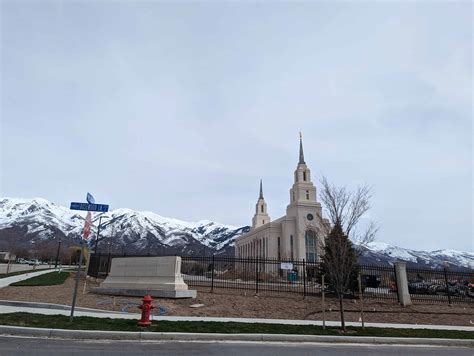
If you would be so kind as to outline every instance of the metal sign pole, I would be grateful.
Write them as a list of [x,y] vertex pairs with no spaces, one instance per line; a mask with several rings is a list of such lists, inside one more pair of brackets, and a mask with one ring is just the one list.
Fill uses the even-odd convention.
[[73,318],[76,300],[77,295],[77,291],[80,278],[80,271],[82,263],[83,257],[83,244],[81,239],[81,243],[80,246],[81,246],[79,262],[76,274],[76,278],[74,291],[72,304],[71,309],[70,320],[71,324],[73,322]]

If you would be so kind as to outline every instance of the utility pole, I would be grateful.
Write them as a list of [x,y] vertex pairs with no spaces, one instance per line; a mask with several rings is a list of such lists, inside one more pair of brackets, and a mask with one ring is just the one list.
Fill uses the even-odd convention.
[[101,221],[102,218],[108,218],[108,216],[101,215],[99,219],[99,222],[97,232],[95,243],[94,250],[94,254],[97,254],[97,249],[99,237],[100,237]]

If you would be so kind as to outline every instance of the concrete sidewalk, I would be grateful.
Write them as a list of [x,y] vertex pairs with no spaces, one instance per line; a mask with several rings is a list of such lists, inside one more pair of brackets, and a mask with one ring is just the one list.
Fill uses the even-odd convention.
[[[322,321],[310,320],[260,319],[262,318],[234,318],[212,317],[171,316],[160,316],[152,315],[152,320],[159,321],[190,321],[225,322],[250,323],[282,324],[291,325],[308,325],[323,326]],[[24,302],[14,301],[0,301],[0,314],[12,313],[20,311],[24,312],[48,315],[64,315],[68,316],[70,313],[70,306],[41,303]],[[413,324],[370,323],[365,323],[366,327],[409,329],[453,330],[474,332],[474,327],[468,326],[435,325]],[[84,316],[101,318],[122,319],[129,319],[140,320],[140,313],[127,313],[101,310],[84,308],[76,308],[75,312],[75,316]],[[340,322],[336,321],[326,321],[326,326],[340,326]],[[361,322],[346,322],[347,326],[361,327]]]
[[9,286],[10,284],[29,279],[30,278],[55,271],[54,269],[50,269],[46,270],[42,270],[33,272],[30,272],[23,274],[13,276],[4,278],[0,278],[0,288],[3,288]]

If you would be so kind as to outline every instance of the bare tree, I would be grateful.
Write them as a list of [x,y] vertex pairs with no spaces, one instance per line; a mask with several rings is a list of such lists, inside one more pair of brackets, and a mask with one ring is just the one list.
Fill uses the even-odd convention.
[[[344,186],[338,187],[328,182],[324,175],[321,180],[322,187],[320,197],[332,226],[331,231],[321,248],[324,252],[322,259],[323,272],[327,277],[328,284],[339,300],[341,323],[342,330],[346,332],[344,317],[343,297],[356,279],[356,269],[357,257],[356,252],[360,253],[363,246],[367,246],[370,242],[374,241],[378,228],[374,222],[370,222],[360,234],[357,229],[359,221],[371,208],[372,189],[366,185],[360,186],[352,192]],[[351,240],[356,244],[355,249]]]
[[320,192],[320,197],[333,227],[339,222],[345,234],[358,246],[366,246],[375,239],[377,233],[379,228],[374,222],[370,222],[366,228],[360,233],[356,230],[362,216],[368,212],[371,208],[370,201],[372,197],[372,189],[366,185],[359,186],[355,191],[350,191],[344,186],[338,187],[333,184],[329,183],[326,177],[322,175],[321,182],[322,188]]

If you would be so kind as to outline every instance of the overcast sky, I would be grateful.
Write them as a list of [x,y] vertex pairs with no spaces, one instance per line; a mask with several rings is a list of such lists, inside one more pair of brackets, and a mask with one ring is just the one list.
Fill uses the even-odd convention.
[[250,224],[258,194],[259,178],[264,178],[264,193],[272,219],[284,216],[298,156],[298,131],[303,132],[306,161],[317,185],[322,173],[338,185],[370,184],[374,189],[373,208],[368,217],[381,225],[378,241],[416,249],[448,248],[473,251],[472,120],[472,6],[470,2],[333,3],[329,2],[287,3],[214,2],[172,3],[125,1],[1,1],[1,153],[0,195],[8,197],[42,197],[67,207],[70,201],[84,201],[87,190],[94,194],[98,202],[110,204],[111,208],[126,207],[190,221],[208,219],[237,226]]

